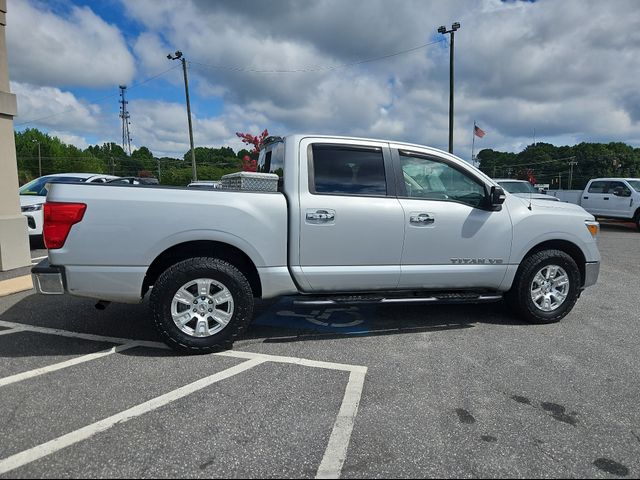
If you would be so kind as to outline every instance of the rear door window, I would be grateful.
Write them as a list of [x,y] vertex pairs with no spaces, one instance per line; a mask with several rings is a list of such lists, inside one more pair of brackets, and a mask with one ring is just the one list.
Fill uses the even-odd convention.
[[315,144],[311,146],[312,153],[312,166],[313,178],[309,180],[312,193],[321,194],[371,196],[387,196],[387,187],[383,154],[381,148],[373,147],[365,147],[319,144]]
[[592,193],[599,194],[606,193],[607,189],[607,182],[605,181],[593,181],[589,187],[588,193]]

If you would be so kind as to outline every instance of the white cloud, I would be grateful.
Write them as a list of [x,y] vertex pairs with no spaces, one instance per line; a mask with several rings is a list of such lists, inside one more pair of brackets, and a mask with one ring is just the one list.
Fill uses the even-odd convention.
[[[455,1],[444,4],[409,1],[389,5],[387,1],[354,1],[322,0],[297,9],[291,0],[275,1],[257,14],[255,2],[238,0],[231,2],[192,1],[180,4],[180,15],[173,14],[174,2],[144,0],[123,3],[127,12],[170,45],[178,46],[192,62],[257,69],[285,69],[339,64],[405,49],[438,37],[435,29],[459,20],[462,25],[456,36],[456,151],[466,157],[471,147],[473,120],[478,120],[489,132],[480,145],[511,149],[529,141],[534,127],[547,138],[568,139],[608,138],[638,143],[640,103],[636,83],[640,75],[640,33],[635,27],[640,21],[640,12],[635,1],[604,2],[586,1],[502,2],[498,0]],[[259,127],[282,128],[284,133],[306,131],[392,137],[446,148],[448,136],[448,48],[439,44],[418,52],[352,68],[310,73],[266,74],[193,66],[191,73],[199,93],[223,96],[226,112],[243,111],[248,116],[258,115],[266,120]]]
[[[190,149],[186,109],[183,104],[163,101],[139,100],[132,100],[129,110],[135,113],[135,120],[132,125],[132,135],[136,145],[145,145],[157,156],[171,156],[180,158]],[[218,147],[224,145],[237,149],[242,147],[235,135],[234,125],[241,131],[244,125],[232,116],[206,117],[200,117],[192,114],[194,137],[194,143],[198,146]]]
[[[513,150],[531,142],[534,127],[541,142],[623,141],[640,146],[640,97],[636,83],[640,75],[640,11],[635,0],[609,2],[576,0],[524,2],[504,2],[497,0],[456,0],[448,2],[402,1],[390,5],[388,0],[318,0],[301,7],[297,0],[272,0],[265,9],[261,2],[245,0],[221,1],[121,0],[124,13],[143,30],[128,39],[144,77],[172,67],[165,55],[179,48],[191,63],[189,73],[196,145],[242,147],[234,131],[259,132],[268,127],[271,134],[310,132],[393,138],[446,148],[448,140],[448,45],[436,44],[408,54],[345,68],[293,73],[261,73],[247,70],[315,69],[319,66],[334,66],[395,52],[441,38],[435,29],[459,20],[462,26],[456,35],[455,151],[465,159],[470,155],[474,119],[488,134],[475,147]],[[10,57],[23,120],[77,105],[76,113],[43,120],[43,125],[79,136],[105,128],[119,139],[117,117],[101,115],[101,110],[56,87],[63,85],[112,85],[133,80],[133,58],[120,31],[99,18],[87,7],[70,7],[68,18],[54,12],[48,4],[10,0]],[[165,100],[130,99],[134,144],[148,146],[154,153],[181,156],[189,149],[186,114],[183,104]],[[183,89],[181,74],[163,76],[173,89]],[[200,64],[228,67],[239,68],[211,68]]]
[[71,133],[52,130],[48,132],[51,137],[57,137],[66,144],[73,145],[78,148],[83,150],[90,146],[90,145],[84,137]]
[[79,99],[72,93],[55,87],[41,86],[36,86],[18,82],[11,82],[11,90],[16,94],[18,103],[18,115],[15,119],[16,125],[36,119],[39,125],[67,130],[75,129],[87,131],[94,131],[100,128],[101,124],[100,120],[102,113],[100,106],[88,103]]
[[117,27],[108,24],[88,7],[80,7],[72,6],[67,13],[58,14],[51,9],[51,5],[33,0],[9,0],[8,10],[7,41],[9,55],[11,76],[13,80],[37,85],[101,87],[130,82],[135,71],[134,60],[126,45],[123,35]]

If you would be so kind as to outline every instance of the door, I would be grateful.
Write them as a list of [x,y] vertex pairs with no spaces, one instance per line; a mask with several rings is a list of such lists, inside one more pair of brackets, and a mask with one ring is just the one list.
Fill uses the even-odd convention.
[[395,185],[388,144],[380,142],[348,141],[338,144],[327,139],[306,139],[301,142],[300,153],[299,263],[301,272],[312,292],[349,292],[396,289],[399,280],[402,246],[404,235],[403,209],[395,195]]
[[593,215],[600,215],[605,216],[608,210],[607,203],[610,199],[610,195],[607,194],[608,188],[608,182],[604,180],[595,180],[590,183],[587,190],[583,195],[581,201],[581,205],[585,210]]
[[398,186],[405,224],[405,236],[401,267],[400,288],[415,289],[497,289],[504,278],[509,260],[512,240],[512,222],[505,206],[499,211],[491,211],[485,207],[489,192],[483,180],[475,175],[473,171],[431,154],[423,154],[399,149],[393,151],[396,170],[403,180]]
[[631,203],[632,191],[623,181],[609,181],[608,184],[609,201],[608,202],[609,212],[608,214],[615,217],[624,218],[631,218],[633,215],[631,211]]

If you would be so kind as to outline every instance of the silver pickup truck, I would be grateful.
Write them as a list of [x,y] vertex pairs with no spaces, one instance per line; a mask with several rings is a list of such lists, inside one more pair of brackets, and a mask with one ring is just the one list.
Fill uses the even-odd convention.
[[570,312],[584,288],[597,282],[600,258],[596,242],[599,225],[581,206],[516,197],[505,192],[486,175],[453,155],[430,147],[379,140],[326,136],[291,135],[285,138],[271,137],[259,156],[259,172],[277,174],[280,179],[274,192],[188,189],[138,185],[51,184],[44,210],[44,235],[49,257],[32,270],[40,293],[69,294],[99,299],[98,308],[109,302],[139,302],[150,289],[150,305],[157,330],[172,348],[200,354],[228,347],[251,322],[255,300],[293,294],[302,303],[415,302],[488,302],[503,299],[524,319],[538,323],[557,322]]

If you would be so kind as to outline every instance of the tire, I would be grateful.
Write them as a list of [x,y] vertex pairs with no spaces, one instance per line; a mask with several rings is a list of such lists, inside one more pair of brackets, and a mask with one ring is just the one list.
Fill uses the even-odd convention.
[[235,340],[241,335],[251,322],[253,314],[254,302],[252,290],[245,276],[234,266],[224,261],[209,257],[195,257],[176,263],[161,274],[153,286],[150,297],[150,305],[155,326],[165,343],[178,352],[193,354],[206,354],[230,348]]
[[640,231],[640,209],[638,210],[637,210],[633,219],[637,229],[638,230]]
[[[580,295],[581,277],[577,264],[567,253],[559,250],[544,250],[535,253],[524,259],[519,268],[511,290],[504,296],[509,307],[525,321],[538,324],[546,324],[558,322],[571,311]],[[563,294],[565,299],[560,300]]]

